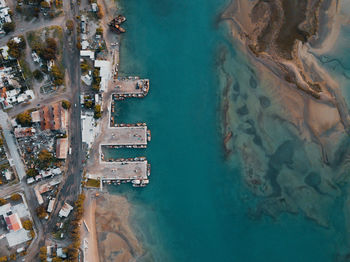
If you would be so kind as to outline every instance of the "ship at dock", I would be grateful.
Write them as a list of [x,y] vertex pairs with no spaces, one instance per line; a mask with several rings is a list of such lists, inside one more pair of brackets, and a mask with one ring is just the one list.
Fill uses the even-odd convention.
[[126,21],[126,17],[122,15],[118,15],[118,16],[111,20],[109,24],[108,24],[109,26],[112,30],[113,31],[119,34],[121,33],[125,33],[126,31],[122,26],[121,28],[121,24],[125,22]]

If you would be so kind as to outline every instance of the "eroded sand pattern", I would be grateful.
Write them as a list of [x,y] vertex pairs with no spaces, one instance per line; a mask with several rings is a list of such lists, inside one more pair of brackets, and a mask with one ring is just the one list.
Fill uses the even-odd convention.
[[129,217],[130,207],[126,198],[120,196],[105,194],[97,198],[96,209],[96,229],[98,238],[98,242],[100,261],[122,262],[123,261],[135,261],[143,252],[142,248],[131,229],[129,223]]
[[[231,52],[226,48],[222,48],[219,60],[223,93],[223,126],[225,138],[225,148],[228,156],[233,152],[239,156],[244,167],[244,180],[254,193],[262,197],[255,215],[268,214],[276,217],[282,212],[301,213],[325,227],[329,226],[330,207],[338,197],[342,195],[341,186],[348,181],[350,151],[348,134],[350,125],[348,105],[337,81],[319,62],[317,57],[331,50],[339,33],[340,24],[347,22],[346,14],[342,14],[345,3],[337,1],[323,1],[319,0],[301,1],[290,0],[262,1],[258,0],[252,1],[238,0],[233,2],[222,16],[231,26],[234,44],[245,56]],[[236,56],[241,56],[241,65],[233,60],[238,60]],[[348,205],[343,208],[348,210]]]

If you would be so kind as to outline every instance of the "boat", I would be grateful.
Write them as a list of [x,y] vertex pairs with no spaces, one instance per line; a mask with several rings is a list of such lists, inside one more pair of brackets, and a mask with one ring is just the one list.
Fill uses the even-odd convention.
[[122,15],[118,15],[117,18],[117,19],[120,24],[126,21],[126,17]]

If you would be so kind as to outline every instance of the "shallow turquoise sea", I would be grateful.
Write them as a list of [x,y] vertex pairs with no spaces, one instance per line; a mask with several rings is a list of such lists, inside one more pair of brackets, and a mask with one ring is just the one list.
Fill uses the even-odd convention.
[[[127,19],[126,25],[127,33],[122,36],[121,49],[121,75],[137,75],[150,79],[150,93],[146,98],[123,101],[119,106],[119,121],[133,123],[142,121],[147,123],[152,133],[152,139],[147,150],[142,151],[151,163],[151,184],[145,189],[134,189],[127,185],[109,188],[113,193],[126,195],[133,205],[133,223],[136,232],[143,242],[149,253],[139,261],[224,261],[253,262],[257,261],[280,262],[312,261],[327,262],[334,260],[336,246],[340,245],[343,236],[334,229],[325,229],[300,216],[284,215],[276,220],[266,217],[254,218],[249,215],[249,211],[255,207],[256,198],[250,194],[241,179],[239,164],[225,161],[220,130],[220,95],[221,89],[218,85],[217,64],[217,53],[222,46],[230,46],[227,30],[223,24],[218,24],[218,15],[228,2],[224,0],[195,0],[189,1],[167,0],[123,0],[120,4]],[[234,58],[236,50],[229,48]]]

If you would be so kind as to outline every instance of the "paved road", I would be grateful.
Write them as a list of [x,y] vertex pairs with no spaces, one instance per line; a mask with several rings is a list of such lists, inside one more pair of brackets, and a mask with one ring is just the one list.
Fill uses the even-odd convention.
[[[64,54],[64,62],[68,71],[70,81],[71,81],[72,96],[71,101],[72,102],[69,134],[72,151],[72,154],[69,156],[67,172],[61,184],[60,190],[57,196],[57,204],[52,213],[51,218],[46,225],[45,230],[47,232],[55,226],[58,212],[65,202],[72,204],[76,201],[77,197],[80,192],[82,173],[82,162],[83,158],[81,130],[81,118],[80,95],[80,81],[81,77],[80,66],[80,56],[79,51],[76,47],[77,39],[76,31],[71,36],[65,35],[64,44],[66,52]],[[75,1],[73,2],[66,12],[66,19],[74,19],[79,12]]]
[[17,146],[15,142],[15,139],[11,132],[12,128],[10,121],[7,114],[4,111],[0,110],[0,124],[3,129],[3,133],[8,147],[10,152],[11,157],[14,161],[15,167],[16,170],[20,180],[22,180],[26,175],[24,165],[17,149]]

